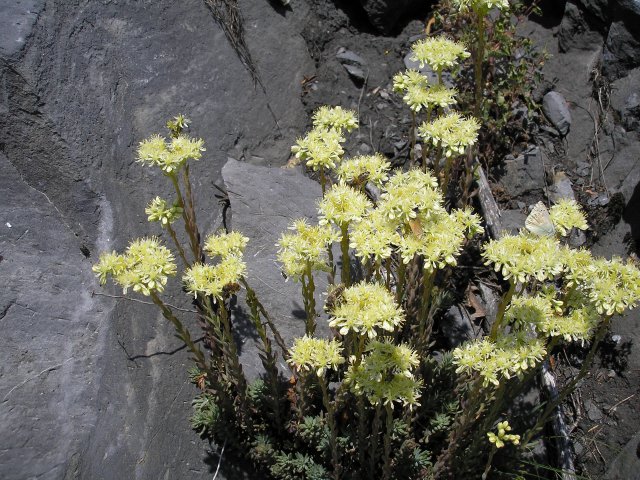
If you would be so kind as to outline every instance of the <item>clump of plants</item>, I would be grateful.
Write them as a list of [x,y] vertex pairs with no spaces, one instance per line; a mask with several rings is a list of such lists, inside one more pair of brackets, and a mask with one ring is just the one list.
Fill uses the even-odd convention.
[[[304,334],[287,345],[277,329],[278,319],[267,312],[251,285],[243,255],[248,239],[236,231],[211,232],[201,239],[189,174],[189,162],[201,159],[204,143],[185,134],[188,121],[181,115],[167,123],[169,138],[155,135],[139,144],[138,162],[161,171],[175,189],[174,199],[153,198],[146,209],[149,221],[156,222],[167,234],[171,248],[156,237],[133,240],[125,252],[104,252],[93,269],[103,284],[110,278],[123,289],[150,297],[187,347],[196,363],[189,376],[201,392],[193,403],[192,425],[199,434],[224,443],[246,457],[269,479],[403,479],[488,478],[502,471],[518,472],[523,454],[539,435],[554,410],[585,375],[613,316],[635,306],[640,298],[640,272],[633,263],[595,258],[587,250],[570,248],[565,241],[573,229],[587,229],[584,214],[576,203],[563,200],[549,209],[538,204],[519,233],[487,241],[481,219],[468,205],[474,165],[472,161],[487,103],[483,101],[485,42],[478,37],[472,55],[464,44],[447,37],[431,37],[412,46],[417,62],[432,69],[437,80],[431,84],[421,72],[409,70],[394,77],[394,86],[413,112],[412,153],[409,168],[391,171],[389,162],[380,154],[349,158],[343,147],[347,134],[359,126],[354,112],[338,107],[322,107],[313,116],[313,128],[291,148],[296,157],[319,176],[322,191],[316,223],[296,218],[277,244],[282,274],[299,284],[305,313]],[[436,336],[462,258],[472,262],[470,251],[479,252],[480,269],[493,270],[504,286],[497,311],[475,339],[447,349]],[[524,414],[512,408],[516,398],[530,387],[542,366],[560,345],[572,343],[592,344],[581,370],[561,391],[559,396]],[[263,372],[259,379],[248,382],[239,359],[231,313],[236,297],[243,296],[258,339]],[[476,117],[453,111],[460,94],[442,81],[465,58],[473,58],[481,95],[476,97]],[[452,0],[481,34],[490,8],[508,9],[506,1]],[[188,318],[163,300],[163,291],[172,278],[194,302],[196,318]],[[328,276],[325,305],[318,305],[317,275]],[[206,339],[202,347],[193,341],[195,328]],[[326,322],[330,336],[317,334],[319,322]],[[419,156],[415,147],[418,137],[424,141]],[[380,195],[370,194],[375,185]]]
[[531,14],[540,12],[536,1],[526,2],[510,0],[440,0],[434,11],[435,23],[433,29],[469,46],[471,55],[468,63],[463,64],[457,71],[458,105],[461,110],[471,112],[481,122],[478,155],[481,162],[486,166],[495,166],[497,161],[530,141],[535,131],[535,121],[539,106],[534,98],[533,93],[541,79],[541,68],[546,58],[546,54],[535,49],[531,40],[518,34],[518,25]]
[[[150,297],[188,348],[196,365],[190,376],[202,393],[194,400],[193,426],[199,433],[225,443],[247,457],[271,479],[374,478],[470,478],[482,471],[486,479],[495,464],[516,468],[518,455],[536,438],[552,412],[585,373],[612,316],[634,306],[640,297],[640,272],[632,263],[594,258],[588,251],[571,249],[563,241],[573,228],[586,229],[584,216],[576,203],[564,202],[537,214],[520,233],[481,243],[482,260],[508,284],[495,317],[488,320],[486,334],[446,352],[433,341],[434,325],[439,321],[443,295],[462,252],[484,234],[480,218],[468,208],[448,208],[436,174],[426,167],[392,171],[382,156],[344,158],[343,134],[357,123],[353,112],[329,107],[318,112],[314,129],[293,148],[309,166],[324,173],[324,194],[319,201],[317,225],[296,219],[278,243],[282,272],[300,284],[306,315],[305,334],[287,346],[250,283],[243,254],[248,239],[238,232],[214,232],[200,240],[187,163],[202,157],[203,141],[186,136],[184,116],[169,122],[170,137],[153,136],[139,145],[138,162],[161,170],[175,188],[174,199],[153,198],[147,209],[148,219],[167,231],[173,250],[155,237],[133,240],[125,252],[104,252],[93,269],[103,283],[110,278],[123,289]],[[572,342],[593,343],[582,370],[554,403],[545,404],[526,429],[510,407],[516,395],[527,386],[558,345]],[[230,312],[233,298],[242,291],[260,344],[262,378],[248,383],[238,357]],[[196,318],[186,318],[161,298],[169,280],[177,281],[196,307]],[[329,275],[331,281],[325,306],[316,305],[316,275]],[[368,181],[380,185],[381,195],[372,199],[363,192]],[[328,322],[332,336],[326,338],[316,335],[317,322]],[[205,333],[205,349],[193,342],[195,328]],[[185,229],[186,249],[174,227],[178,223]],[[281,357],[290,370],[279,367]]]

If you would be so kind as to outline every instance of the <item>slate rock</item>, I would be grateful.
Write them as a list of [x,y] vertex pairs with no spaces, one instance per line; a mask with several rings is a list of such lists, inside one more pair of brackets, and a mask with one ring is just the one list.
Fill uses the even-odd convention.
[[467,311],[463,307],[453,304],[445,314],[439,325],[446,342],[450,348],[454,348],[467,341],[478,337],[482,333],[480,328],[475,329]]
[[613,461],[609,465],[605,474],[602,480],[636,480],[640,479],[640,456],[638,453],[640,450],[640,432],[637,432],[631,439]]
[[527,216],[518,209],[509,209],[501,211],[500,219],[501,221],[501,226],[503,230],[512,234],[517,234],[520,229],[524,228],[524,224]]
[[501,182],[506,192],[512,197],[517,197],[525,193],[537,190],[541,190],[545,188],[545,172],[546,156],[539,147],[533,147],[517,157],[510,155],[504,158],[505,168],[505,173],[501,179]]
[[[161,173],[135,163],[136,144],[153,133],[163,132],[166,119],[183,112],[193,120],[189,134],[204,138],[208,150],[201,161],[192,163],[193,187],[203,234],[216,227],[220,211],[210,188],[219,178],[225,152],[259,151],[266,161],[284,161],[296,136],[308,118],[299,96],[291,94],[314,65],[300,32],[308,11],[296,10],[280,16],[269,2],[245,2],[241,8],[245,22],[245,41],[258,65],[267,95],[259,89],[203,1],[157,0],[154,4],[106,2],[53,2],[22,0],[0,3],[0,146],[9,163],[0,162],[0,211],[13,217],[0,223],[1,263],[0,313],[7,307],[0,343],[0,435],[4,440],[0,455],[0,478],[9,480],[29,478],[60,480],[66,478],[211,479],[217,463],[206,462],[211,445],[197,436],[189,426],[190,403],[196,393],[186,374],[192,362],[154,306],[90,296],[92,291],[121,294],[121,290],[98,288],[90,268],[101,249],[122,250],[132,237],[163,233],[160,227],[147,224],[144,207],[154,195],[171,196],[171,187]],[[178,280],[166,292],[172,304],[188,303]],[[235,478],[233,462],[224,462],[218,479]],[[81,247],[89,248],[91,260],[82,255]],[[287,45],[287,56],[273,45]],[[265,149],[281,155],[266,156]]]
[[611,11],[611,0],[577,0],[584,10],[604,24],[608,23],[610,21]]
[[603,54],[603,71],[607,77],[614,80],[623,76],[630,70],[640,66],[640,58],[637,54],[640,48],[640,39],[634,35],[634,31],[629,29],[625,22],[620,20],[612,23],[609,30]]
[[640,44],[640,8],[640,2],[636,0],[612,0],[612,18],[613,22],[610,27],[605,46],[603,57],[603,72],[612,80],[623,77],[628,71],[640,66],[640,59],[637,54]]
[[356,80],[360,81],[364,81],[366,79],[366,75],[363,69],[359,67],[352,65],[348,64],[344,64],[343,66],[350,76]]
[[593,422],[597,422],[603,419],[603,414],[601,411],[591,399],[584,400],[584,406],[587,417]]
[[106,313],[103,300],[91,297],[91,290],[97,286],[91,271],[91,260],[87,260],[78,247],[73,248],[77,238],[67,225],[67,221],[44,195],[27,184],[6,156],[0,153],[0,196],[0,250],[2,257],[0,264],[0,313],[2,332],[0,340],[0,434],[4,446],[0,450],[0,478],[7,479],[41,478],[62,479],[72,462],[85,447],[85,441],[97,419],[96,397],[99,390],[103,367],[100,358],[105,347]]
[[366,66],[366,61],[361,57],[352,51],[341,48],[336,55],[337,60],[341,63],[350,76],[356,80],[363,81],[367,78],[363,67]]
[[627,131],[631,130],[640,131],[640,68],[635,68],[629,72],[626,76],[615,81],[611,85],[611,106],[620,117],[620,122]]
[[361,57],[352,51],[348,50],[340,49],[336,56],[336,57],[340,63],[344,64],[361,66],[366,65],[366,61]]
[[596,45],[601,45],[602,41],[602,35],[589,21],[586,14],[574,3],[570,1],[565,4],[565,11],[558,32],[558,45],[561,52],[567,52],[573,49],[588,50],[592,49]]
[[562,136],[566,136],[570,129],[572,118],[565,98],[558,91],[550,91],[543,98],[543,111],[545,115]]
[[[294,220],[303,218],[314,224],[317,220],[317,202],[322,196],[320,185],[296,170],[256,166],[229,159],[221,171],[229,197],[232,213],[231,228],[240,232],[250,239],[244,255],[248,271],[247,280],[272,318],[287,345],[292,345],[293,339],[305,334],[305,316],[300,283],[283,277],[277,258],[277,243],[283,233],[291,231],[287,229]],[[255,335],[246,335],[254,329],[248,322],[242,297],[235,314],[236,322],[245,324],[239,329],[242,339],[241,360],[248,376],[254,378],[262,371]],[[327,274],[323,272],[315,274],[317,311],[321,313],[327,284]],[[329,335],[328,322],[324,316],[318,319],[317,335]],[[280,356],[282,370],[286,368]]]

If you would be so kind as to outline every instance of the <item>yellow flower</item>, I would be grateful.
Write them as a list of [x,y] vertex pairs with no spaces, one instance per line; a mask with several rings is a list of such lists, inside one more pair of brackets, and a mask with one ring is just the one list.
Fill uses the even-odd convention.
[[552,206],[549,212],[550,217],[553,224],[562,237],[568,235],[573,228],[577,228],[581,230],[586,230],[588,227],[584,213],[578,204],[573,200],[565,199],[561,199],[556,205]]
[[159,197],[155,197],[148,205],[145,209],[145,212],[148,216],[148,221],[152,222],[156,221],[160,222],[163,226],[169,225],[179,218],[182,215],[183,209],[176,204],[170,207],[165,200]]
[[458,7],[459,11],[466,11],[470,9],[474,11],[479,12],[485,14],[494,8],[497,8],[501,10],[509,10],[509,0],[453,0],[453,4]]
[[319,203],[320,225],[325,225],[329,223],[333,223],[340,226],[354,222],[359,222],[365,214],[373,205],[363,193],[344,184],[334,184],[330,190],[325,195]]
[[401,225],[417,217],[418,212],[434,213],[445,210],[442,204],[442,194],[438,187],[437,180],[429,173],[414,169],[407,172],[399,171],[389,179],[381,196],[381,200],[378,205],[378,209],[391,221],[396,221]]
[[445,67],[450,68],[456,65],[459,60],[470,57],[470,53],[466,50],[464,45],[449,39],[443,36],[431,37],[417,41],[412,45],[413,59],[419,62],[421,69],[425,64],[430,66],[435,72],[440,71]]
[[355,111],[343,109],[341,106],[332,107],[326,106],[322,106],[313,114],[313,126],[325,130],[331,130],[342,131],[343,129],[350,132],[356,128],[358,128],[358,121]]
[[444,116],[439,117],[429,123],[423,123],[418,129],[418,134],[426,140],[431,142],[434,146],[442,148],[446,157],[449,157],[456,154],[463,154],[467,147],[476,143],[480,125],[475,117],[465,118],[454,112]]
[[351,365],[344,380],[355,394],[366,396],[371,404],[383,403],[393,405],[395,401],[412,407],[418,404],[422,382],[415,378],[412,371],[419,363],[417,353],[406,345],[395,345],[389,342],[374,341],[368,343],[365,349],[366,354],[359,365]]
[[333,169],[341,160],[344,153],[341,143],[345,140],[339,130],[326,130],[318,127],[313,129],[303,138],[297,139],[296,144],[291,149],[295,156],[301,160],[306,161],[306,165],[316,171],[322,168],[327,169]]
[[93,270],[104,285],[109,274],[116,283],[123,287],[124,295],[130,287],[135,291],[147,296],[153,291],[162,292],[169,276],[175,274],[177,268],[172,254],[166,247],[162,246],[156,237],[138,239],[132,241],[124,255],[119,255],[114,252],[108,253],[103,253],[100,257],[98,264],[94,265]]
[[381,186],[384,182],[388,180],[388,172],[390,168],[390,164],[382,154],[375,154],[374,155],[360,156],[344,161],[340,164],[336,171],[338,178],[342,181],[349,184],[363,184],[370,182],[376,185]]
[[520,436],[518,435],[506,433],[512,430],[511,426],[509,425],[508,421],[498,422],[497,429],[497,433],[489,432],[487,434],[490,443],[495,444],[496,448],[503,448],[506,442],[510,442],[514,444],[514,445],[518,445],[520,441]]
[[376,337],[379,332],[392,332],[404,322],[404,314],[401,308],[395,302],[393,295],[381,284],[363,282],[345,289],[342,295],[342,300],[330,313],[332,318],[329,323],[332,328],[338,328],[341,335],[345,335],[351,331],[372,338]]
[[198,160],[202,156],[201,152],[205,151],[203,139],[193,139],[185,135],[180,135],[167,143],[164,138],[158,135],[154,135],[148,139],[141,142],[138,149],[138,161],[146,165],[159,167],[167,175],[173,175],[185,164],[188,159]]
[[205,252],[212,258],[219,256],[223,258],[223,259],[230,255],[239,256],[240,258],[249,240],[250,239],[237,232],[230,232],[228,233],[212,234],[207,237],[205,241],[204,248]]
[[284,273],[295,278],[305,274],[309,268],[313,270],[327,270],[327,247],[340,237],[330,226],[310,226],[304,219],[296,220],[290,229],[297,233],[291,234],[283,234],[278,244],[278,259],[282,264]]
[[342,350],[342,346],[340,342],[336,340],[317,339],[306,336],[295,339],[290,351],[291,355],[288,362],[299,370],[306,371],[312,370],[316,373],[318,377],[322,377],[327,369],[336,369],[346,361],[341,354]]
[[183,276],[183,281],[188,292],[192,294],[196,297],[200,294],[207,296],[211,296],[215,299],[222,299],[227,292],[226,288],[236,283],[246,275],[246,264],[238,257],[233,255],[229,255],[216,265],[197,263],[190,268],[186,270]]

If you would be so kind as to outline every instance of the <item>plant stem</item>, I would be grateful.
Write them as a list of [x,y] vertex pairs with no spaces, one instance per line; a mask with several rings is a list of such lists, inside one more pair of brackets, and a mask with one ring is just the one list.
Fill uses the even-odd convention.
[[402,301],[404,293],[404,287],[406,272],[406,266],[402,258],[399,259],[398,274],[398,278],[396,288],[396,302],[398,305],[402,305]]
[[178,204],[182,211],[182,215],[185,225],[185,229],[189,237],[191,250],[194,257],[194,261],[196,262],[200,261],[201,257],[199,243],[197,239],[197,228],[194,229],[190,222],[190,218],[187,212],[184,200],[177,177],[174,175],[169,175],[176,191]]
[[303,301],[307,317],[305,328],[305,335],[312,336],[315,331],[316,325],[316,318],[315,287],[313,275],[310,263],[307,263],[306,272],[301,277]]
[[333,243],[330,243],[327,248],[328,262],[330,270],[328,274],[328,285],[335,285],[335,279],[336,267],[334,262],[333,247]]
[[350,265],[349,248],[348,221],[340,225],[341,233],[341,242],[342,264],[341,282],[348,288],[351,284]]
[[178,251],[181,258],[184,263],[186,268],[190,268],[191,266],[189,262],[187,261],[184,250],[178,240],[176,233],[169,223],[168,225],[167,223],[166,227]]
[[255,291],[250,288],[246,282],[243,282],[247,292],[246,300],[251,312],[251,316],[262,343],[262,353],[260,356],[266,375],[269,387],[271,391],[271,400],[275,424],[281,432],[284,427],[281,420],[280,395],[279,381],[278,380],[279,374],[275,356],[272,347],[271,342],[267,335],[267,331],[260,317],[259,304]]
[[391,437],[393,429],[393,406],[388,402],[385,406],[386,412],[386,430],[384,440],[384,456],[383,479],[388,480],[391,478]]
[[493,446],[489,456],[483,473],[481,477],[481,480],[486,480],[487,477],[491,468],[491,464],[496,451],[497,450],[495,446]]
[[357,398],[358,427],[358,451],[360,468],[362,472],[364,472],[366,460],[365,451],[366,453],[366,423],[365,425],[366,417],[366,413],[364,399],[362,395],[358,395]]
[[431,304],[431,297],[436,271],[437,270],[429,271],[423,268],[423,282],[422,301],[420,313],[420,339],[422,339],[427,329],[427,318],[429,314],[429,308]]
[[206,372],[208,370],[208,366],[206,362],[206,358],[204,354],[191,338],[190,332],[165,304],[164,304],[155,291],[151,291],[150,294],[152,300],[161,310],[163,316],[173,324],[178,336],[185,344],[194,356],[196,363],[200,369]]
[[333,475],[336,480],[339,480],[341,473],[341,466],[339,462],[339,458],[337,446],[337,430],[335,422],[334,410],[329,397],[328,390],[328,386],[325,377],[318,377],[319,382],[322,393],[323,401],[327,414],[327,419],[330,430],[330,446],[332,454],[332,462],[334,471]]
[[323,198],[325,196],[326,188],[326,177],[325,172],[323,167],[322,166],[319,170],[320,176],[320,181],[322,193]]
[[376,470],[377,457],[378,437],[380,424],[380,420],[382,409],[380,402],[377,402],[375,409],[375,413],[372,427],[371,444],[371,453],[369,465],[369,478],[371,479],[376,478],[375,474]]
[[507,306],[509,305],[512,297],[515,291],[516,283],[513,277],[509,279],[510,286],[508,290],[505,295],[502,299],[499,305],[497,314],[491,329],[490,336],[490,341],[495,341],[500,327],[502,323]]
[[484,12],[481,8],[476,11],[476,28],[477,36],[476,49],[474,61],[475,93],[474,116],[479,119],[480,119],[482,111],[483,79],[483,67],[485,48],[485,29]]
[[411,125],[410,136],[411,136],[410,141],[410,161],[409,168],[413,167],[415,163],[415,157],[416,135],[416,113],[411,109],[411,121],[412,121]]
[[186,200],[187,213],[190,220],[190,224],[193,230],[193,234],[196,241],[197,250],[198,256],[198,260],[200,260],[202,253],[200,249],[199,240],[199,235],[196,218],[195,210],[195,206],[193,198],[192,189],[189,174],[189,164],[187,163],[182,171],[183,175],[183,182],[185,186]]
[[611,316],[607,316],[602,322],[594,337],[592,345],[578,373],[562,390],[556,399],[548,403],[535,425],[527,433],[521,445],[527,445],[536,434],[541,430],[556,407],[562,403],[566,399],[568,395],[574,391],[577,385],[587,374],[600,343],[606,334],[610,324]]

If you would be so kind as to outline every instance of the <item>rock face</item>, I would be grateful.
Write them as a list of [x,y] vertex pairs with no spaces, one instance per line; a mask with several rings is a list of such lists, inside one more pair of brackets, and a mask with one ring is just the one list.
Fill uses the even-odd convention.
[[[188,358],[167,324],[151,306],[91,295],[93,291],[120,295],[118,290],[98,286],[90,269],[100,250],[123,250],[130,238],[162,232],[147,223],[143,208],[154,195],[172,195],[164,177],[134,162],[137,142],[162,129],[166,120],[181,112],[192,118],[193,134],[205,138],[207,154],[191,167],[200,223],[205,234],[219,224],[219,209],[212,190],[227,154],[249,157],[259,149],[265,163],[283,164],[289,156],[289,148],[307,120],[298,94],[302,77],[315,69],[300,33],[307,10],[303,7],[282,17],[268,2],[239,1],[245,27],[245,39],[265,89],[258,88],[202,0],[139,2],[70,2],[28,0],[0,2],[0,279],[0,329],[0,478],[11,480],[30,478],[52,479],[95,478],[212,478],[218,458],[208,459],[211,447],[192,432],[188,424],[189,404],[195,392],[187,380]],[[177,279],[167,293],[172,304],[188,303]],[[233,466],[224,462],[222,475],[234,477]],[[287,55],[282,55],[277,45],[287,45]]]
[[637,53],[640,48],[640,14],[640,3],[636,0],[613,0],[613,11],[612,18],[613,22],[610,26],[603,57],[603,71],[610,77],[614,79],[622,77],[630,70],[640,66],[640,59]]

